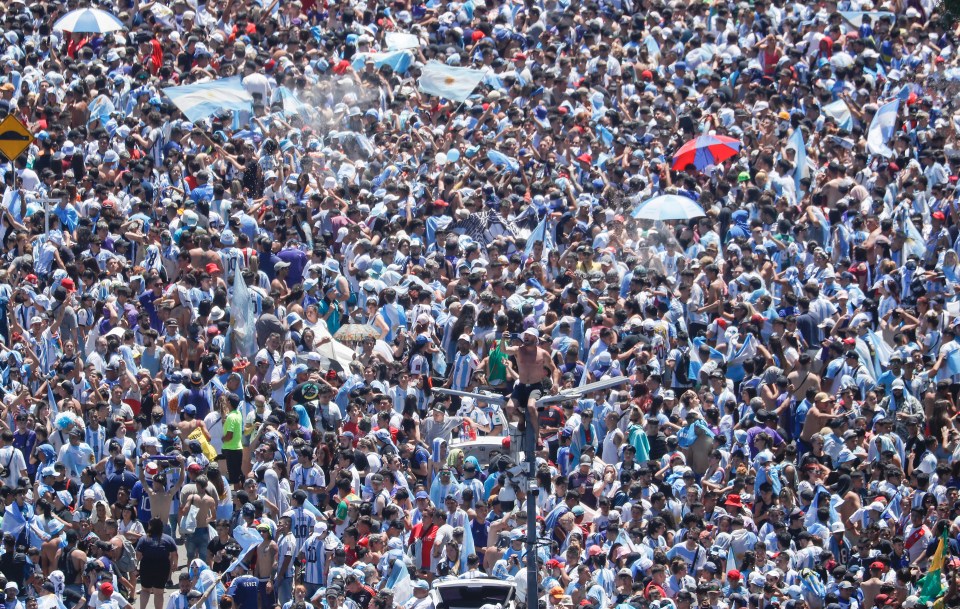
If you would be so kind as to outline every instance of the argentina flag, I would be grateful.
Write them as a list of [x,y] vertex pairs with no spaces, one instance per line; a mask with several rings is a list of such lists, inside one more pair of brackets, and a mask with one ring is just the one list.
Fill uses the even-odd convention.
[[466,100],[483,79],[486,73],[485,71],[466,68],[454,67],[435,61],[430,61],[422,69],[418,83],[420,90],[431,95],[459,102]]

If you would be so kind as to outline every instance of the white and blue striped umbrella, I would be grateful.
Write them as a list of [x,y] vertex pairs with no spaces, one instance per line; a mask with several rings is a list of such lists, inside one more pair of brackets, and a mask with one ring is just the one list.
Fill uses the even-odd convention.
[[678,195],[662,195],[641,203],[631,214],[634,218],[665,221],[666,220],[684,220],[705,215],[703,209],[692,199]]
[[106,11],[93,8],[82,8],[71,11],[59,19],[54,25],[54,30],[75,33],[104,33],[127,29],[125,25],[114,15]]
[[244,89],[240,76],[188,85],[166,88],[162,91],[173,103],[190,121],[195,122],[216,114],[224,110],[253,112],[253,97]]

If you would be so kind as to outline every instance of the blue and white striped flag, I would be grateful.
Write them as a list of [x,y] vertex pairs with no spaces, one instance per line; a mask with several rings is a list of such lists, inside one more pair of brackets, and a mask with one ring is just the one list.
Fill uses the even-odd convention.
[[98,120],[102,127],[109,121],[111,113],[115,112],[115,107],[110,98],[105,95],[101,94],[94,99],[89,108],[89,113],[88,125]]
[[895,132],[900,99],[894,99],[878,109],[868,130],[867,143],[868,151],[872,154],[887,157],[893,156],[894,152],[887,144]]
[[47,396],[50,406],[52,415],[55,417],[59,414],[59,410],[57,404],[57,400],[52,389],[52,385],[49,381],[47,384]]
[[182,86],[163,88],[163,92],[173,103],[190,121],[195,122],[227,110],[237,113],[243,111],[253,113],[253,97],[243,86],[241,78],[238,76]]
[[734,342],[730,343],[727,354],[727,361],[728,365],[740,365],[747,360],[754,357],[757,352],[757,347],[756,340],[752,333],[748,335],[739,348],[734,348]]
[[833,118],[841,129],[850,130],[853,126],[853,118],[849,108],[843,100],[839,99],[834,102],[824,105],[821,109],[824,114]]
[[373,60],[375,68],[379,70],[382,67],[386,65],[391,67],[397,74],[404,74],[409,68],[412,63],[412,55],[407,50],[400,50],[396,51],[383,53],[372,52],[364,53],[357,53],[353,58],[351,63],[355,70],[360,71],[368,58]]
[[524,254],[528,260],[533,254],[534,246],[537,242],[543,242],[543,249],[542,251],[544,256],[554,249],[554,243],[552,229],[548,226],[549,214],[547,214],[537,225],[531,234],[527,241]]
[[794,162],[795,166],[793,175],[797,199],[799,200],[801,196],[801,179],[810,177],[810,170],[807,158],[805,143],[803,137],[802,131],[799,127],[793,131],[788,141],[786,149],[794,149]]
[[435,61],[430,61],[422,69],[418,83],[420,90],[431,95],[459,102],[465,101],[484,78],[486,71],[467,68],[454,67]]

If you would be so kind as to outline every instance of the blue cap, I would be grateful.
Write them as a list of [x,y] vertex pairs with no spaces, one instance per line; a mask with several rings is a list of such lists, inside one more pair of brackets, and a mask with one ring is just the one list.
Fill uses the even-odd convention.
[[420,491],[416,493],[415,498],[415,499],[419,500],[420,499],[425,499],[429,498],[428,494],[424,491]]

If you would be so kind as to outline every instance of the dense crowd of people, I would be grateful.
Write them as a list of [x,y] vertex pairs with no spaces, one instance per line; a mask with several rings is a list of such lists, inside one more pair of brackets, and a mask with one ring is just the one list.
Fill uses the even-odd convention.
[[[54,26],[77,2],[0,3],[0,117],[15,115],[35,137],[26,151],[0,168],[0,484],[3,503],[0,581],[6,609],[351,609],[453,609],[441,594],[447,582],[513,581],[518,605],[548,609],[906,609],[960,606],[960,335],[960,169],[957,30],[949,10],[928,0],[827,0],[813,5],[770,0],[398,0],[367,3],[307,0],[98,0],[124,27],[98,33]],[[240,86],[243,110],[212,91]],[[470,609],[495,609],[493,599],[465,594]],[[527,589],[528,550],[535,554],[537,590]],[[537,549],[526,547],[528,527],[536,527]],[[595,390],[592,383],[620,378],[623,384]]]

